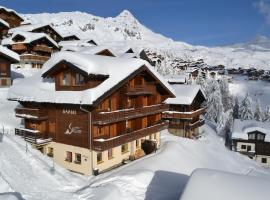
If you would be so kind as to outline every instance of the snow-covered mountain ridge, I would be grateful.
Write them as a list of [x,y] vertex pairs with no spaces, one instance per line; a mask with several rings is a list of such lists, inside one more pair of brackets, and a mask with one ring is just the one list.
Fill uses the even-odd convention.
[[202,58],[207,65],[217,65],[221,64],[227,67],[245,67],[243,68],[253,67],[266,69],[270,69],[270,40],[265,37],[259,37],[252,41],[246,43],[220,47],[213,47],[195,46],[182,42],[178,42],[156,33],[155,33],[143,25],[128,11],[124,9],[118,16],[105,18],[92,15],[87,13],[77,12],[69,12],[33,14],[25,14],[24,17],[34,23],[51,23],[62,35],[75,34],[82,38],[92,38],[101,44],[114,42],[121,43],[131,46],[138,47],[142,47],[158,53],[166,57],[175,58],[179,58],[188,61],[195,61]]

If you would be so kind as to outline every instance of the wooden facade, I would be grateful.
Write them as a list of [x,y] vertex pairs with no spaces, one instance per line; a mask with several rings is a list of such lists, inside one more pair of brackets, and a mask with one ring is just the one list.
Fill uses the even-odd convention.
[[[204,124],[204,120],[200,117],[206,113],[206,108],[202,106],[202,105],[205,100],[205,98],[200,89],[198,93],[195,97],[193,101],[190,105],[172,104],[169,105],[169,111],[167,112],[163,112],[162,117],[164,119],[169,120],[169,131],[172,133],[183,136],[184,137],[193,138],[198,136],[198,131],[195,131]],[[178,133],[179,130],[181,130],[181,133]]]
[[42,26],[34,29],[30,32],[39,33],[44,33],[51,37],[51,38],[57,42],[57,43],[62,41],[63,39],[63,38],[54,28],[53,29],[51,25],[44,25],[46,26]]
[[[142,67],[113,88],[98,99],[91,105],[76,105],[48,103],[20,102],[21,106],[16,109],[16,116],[24,119],[25,128],[16,128],[16,134],[24,136],[26,140],[36,146],[45,145],[50,141],[63,144],[92,150],[96,152],[103,152],[111,149],[150,135],[155,134],[168,127],[168,124],[162,121],[162,112],[168,110],[168,106],[162,103],[167,98],[173,95],[168,89],[163,87],[162,83],[157,79],[151,73],[146,67]],[[60,62],[55,67],[43,74],[43,77],[53,77],[55,81],[55,85],[56,91],[81,91],[96,87],[109,77],[102,75],[87,75],[71,64],[66,62]],[[151,87],[151,91],[144,92],[146,87]],[[137,88],[133,91],[129,88]]]
[[7,87],[11,85],[12,84],[11,75],[11,64],[19,62],[5,55],[1,54],[1,51],[0,53],[0,87]]
[[62,41],[69,41],[80,40],[80,38],[79,38],[75,35],[70,35],[63,37]]
[[8,45],[8,48],[17,53],[20,55],[20,63],[22,67],[26,65],[30,65],[33,68],[41,68],[44,63],[51,57],[52,53],[57,51],[60,50],[45,37],[39,39],[31,42],[32,43],[24,43],[25,38],[23,37],[25,36],[18,35],[13,38],[14,44],[10,45]]
[[4,23],[3,25],[0,21],[0,39],[2,39],[7,36],[9,28],[10,27],[7,27]]
[[0,18],[7,22],[8,22],[8,23],[11,29],[12,28],[20,26],[21,22],[23,22],[23,19],[16,13],[12,11],[6,10],[5,8],[1,7],[0,8]]

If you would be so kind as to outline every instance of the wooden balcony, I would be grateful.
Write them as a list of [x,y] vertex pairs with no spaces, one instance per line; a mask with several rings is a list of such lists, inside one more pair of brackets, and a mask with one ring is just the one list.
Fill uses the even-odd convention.
[[141,117],[154,114],[161,113],[169,109],[169,106],[165,104],[157,104],[159,105],[155,105],[138,108],[135,108],[120,110],[109,112],[104,112],[94,113],[92,116],[93,124],[97,124],[100,125],[112,123],[125,120]]
[[46,56],[35,55],[31,54],[25,54],[20,56],[20,60],[23,62],[37,62],[44,63],[50,58]]
[[27,50],[27,46],[26,45],[21,43],[22,44],[13,44],[11,48],[13,51],[26,51]]
[[37,45],[33,47],[33,51],[41,52],[52,53],[53,51],[54,50],[50,47],[43,45]]
[[46,111],[45,110],[41,110],[36,108],[28,108],[22,107],[18,107],[15,109],[16,115],[16,117],[31,119],[38,120],[43,120],[48,118],[48,115]]
[[92,149],[98,151],[104,151],[121,145],[138,139],[149,135],[160,131],[168,128],[168,122],[164,122],[162,123],[145,128],[135,131],[118,136],[113,138],[105,139],[94,139],[94,141],[92,143]]
[[202,120],[199,120],[195,122],[192,123],[190,122],[174,123],[170,122],[169,124],[169,128],[176,129],[184,129],[188,130],[197,128],[205,124],[205,120],[204,119],[200,119]]
[[128,85],[126,94],[131,96],[140,95],[145,95],[154,94],[156,91],[156,86],[154,85],[137,85],[133,86],[129,86]]
[[185,112],[178,112],[170,111],[166,111],[162,114],[162,118],[167,119],[191,119],[200,115],[205,114],[206,110],[205,106],[204,108],[199,109],[195,111]]
[[50,138],[43,138],[41,133],[37,130],[34,130],[22,128],[15,128],[15,135],[17,135],[22,136],[25,140],[26,141],[32,144],[37,146],[39,145],[43,145],[48,143],[52,141],[52,139]]

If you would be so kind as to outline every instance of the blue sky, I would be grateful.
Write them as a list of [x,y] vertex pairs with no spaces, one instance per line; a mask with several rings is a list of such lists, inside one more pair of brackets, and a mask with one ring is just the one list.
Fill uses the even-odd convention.
[[59,12],[62,11],[74,11],[78,10],[96,15],[105,17],[118,15],[123,9],[127,9],[142,23],[154,31],[176,40],[184,41],[192,44],[212,46],[229,44],[247,41],[259,35],[270,36],[270,0],[135,0],[45,0],[1,0],[1,5],[14,9],[21,13]]

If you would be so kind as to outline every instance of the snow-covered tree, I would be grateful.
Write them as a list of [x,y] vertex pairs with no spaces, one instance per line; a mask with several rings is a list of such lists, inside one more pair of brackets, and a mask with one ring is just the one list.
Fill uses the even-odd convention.
[[263,121],[270,121],[270,106],[267,106],[267,107],[264,113],[263,117]]
[[257,101],[254,114],[254,119],[258,121],[262,121],[263,117],[263,115],[261,109],[260,103],[261,102]]
[[233,111],[231,109],[225,112],[222,111],[222,112],[219,117],[217,125],[217,133],[220,135],[224,136],[230,132],[231,132],[233,122],[233,118],[232,115]]
[[200,69],[198,75],[196,79],[196,83],[197,85],[201,85],[203,88],[205,83],[205,78],[204,78],[201,70]]
[[240,117],[241,120],[246,120],[253,119],[254,115],[253,114],[252,108],[251,104],[252,106],[252,101],[248,93],[247,94],[246,96],[243,100],[239,109]]
[[231,94],[230,94],[228,81],[227,77],[223,77],[222,79],[221,77],[219,84],[220,82],[220,89],[222,96],[222,102],[224,109],[225,112],[230,109],[232,109],[233,105],[233,98]]
[[235,97],[234,100],[233,114],[233,118],[235,119],[239,119],[240,115],[239,114],[239,110],[240,106],[239,105],[239,101],[237,97]]

